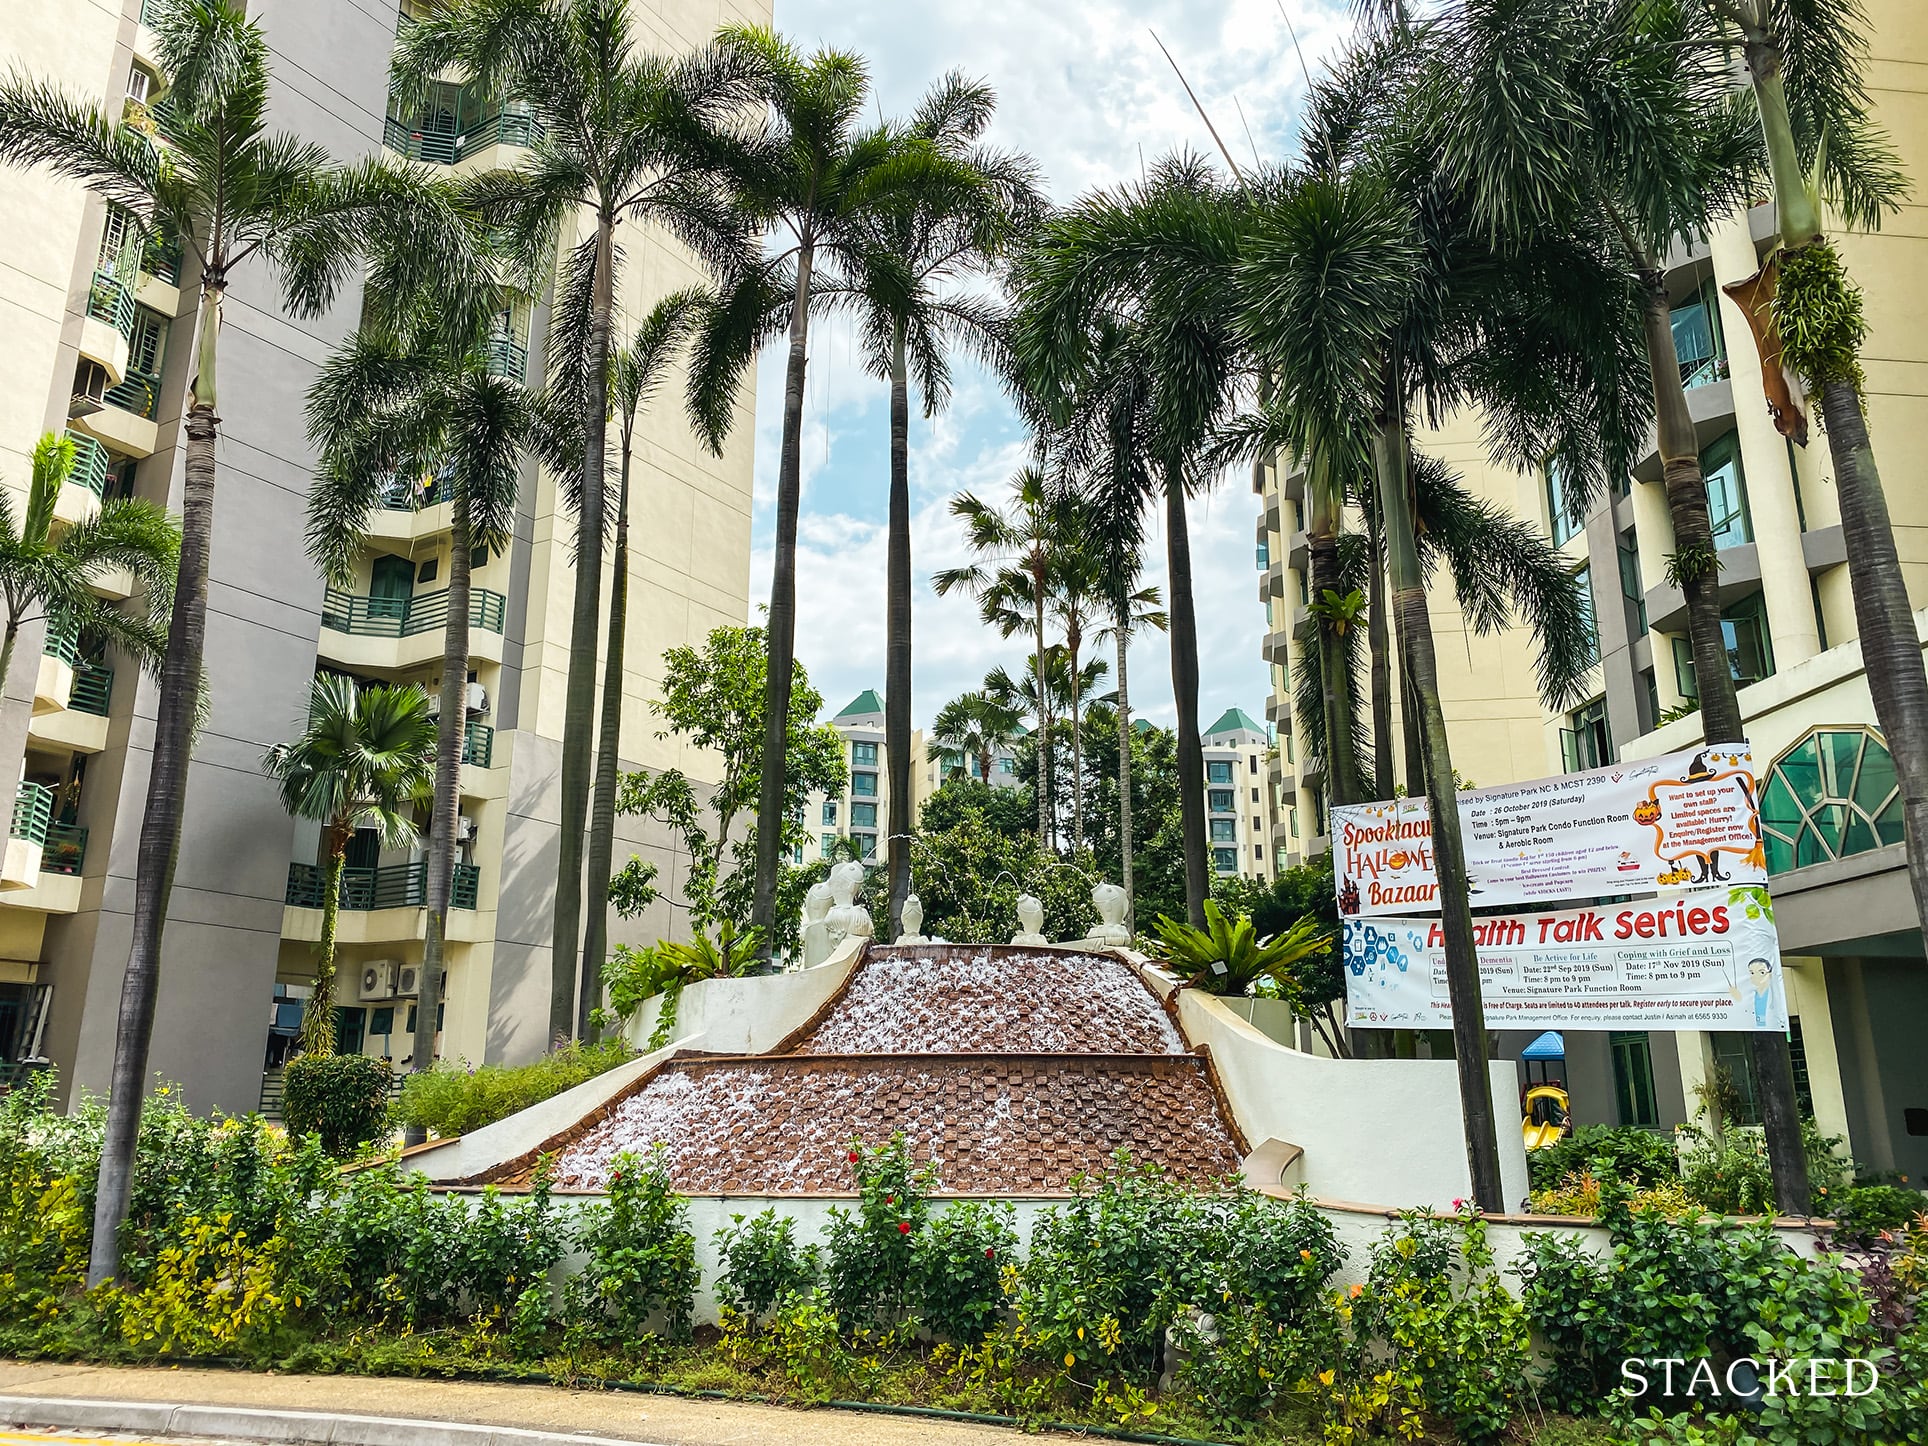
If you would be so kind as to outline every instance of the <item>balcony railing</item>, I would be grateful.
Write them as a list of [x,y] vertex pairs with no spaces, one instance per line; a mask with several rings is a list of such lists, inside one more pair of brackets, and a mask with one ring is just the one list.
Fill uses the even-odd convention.
[[111,273],[96,270],[92,280],[86,314],[110,325],[125,338],[131,340],[135,322],[135,301],[129,289]]
[[452,134],[415,130],[392,116],[384,121],[384,146],[409,159],[444,165],[453,165],[457,159],[462,137]]
[[23,780],[17,786],[16,798],[10,828],[11,837],[42,845],[46,844],[53,814],[54,798],[53,791],[41,784]]
[[78,643],[78,627],[70,620],[48,618],[43,643],[43,654],[63,662],[78,672],[82,661]]
[[478,120],[461,132],[418,129],[393,116],[385,118],[384,146],[410,159],[441,165],[453,165],[495,145],[532,146],[543,133],[543,126],[526,112],[507,110]]
[[493,737],[494,731],[491,725],[472,720],[465,725],[464,742],[461,763],[487,769],[492,767]]
[[[426,905],[426,861],[370,868],[344,868],[340,891],[340,908],[358,912],[401,907],[422,907]],[[287,905],[319,909],[323,904],[324,873],[320,865],[291,862],[285,898]],[[479,866],[457,862],[454,868],[451,906],[471,910],[476,907],[479,884]]]
[[381,493],[380,506],[387,510],[410,511],[419,510],[450,500],[452,488],[447,476],[438,473],[430,476],[425,487],[421,477],[396,475],[388,480]]
[[508,335],[495,335],[490,337],[487,346],[487,369],[492,374],[520,382],[526,380],[528,357],[527,347]]
[[107,389],[104,399],[110,404],[138,416],[151,420],[156,417],[160,383],[158,374],[136,370],[130,367],[121,383]]
[[68,706],[73,711],[104,717],[109,716],[114,674],[112,669],[93,661],[83,661],[75,666],[75,675]]
[[41,866],[42,871],[77,876],[82,874],[89,830],[75,825],[51,824],[47,830]]
[[184,252],[179,238],[157,235],[149,236],[144,246],[139,267],[143,272],[169,285],[178,287]]
[[[406,637],[444,627],[448,612],[448,589],[400,598],[365,597],[330,588],[325,595],[321,621],[324,627],[349,634],[384,637]],[[470,592],[470,625],[500,634],[504,629],[505,596],[492,590],[476,588]]]
[[1698,358],[1683,358],[1678,362],[1683,388],[1690,389],[1728,379],[1730,372],[1729,361],[1724,355]]
[[70,430],[65,434],[75,445],[76,458],[74,467],[67,479],[68,483],[85,489],[98,497],[104,494],[109,472],[109,458],[106,448],[96,439]]

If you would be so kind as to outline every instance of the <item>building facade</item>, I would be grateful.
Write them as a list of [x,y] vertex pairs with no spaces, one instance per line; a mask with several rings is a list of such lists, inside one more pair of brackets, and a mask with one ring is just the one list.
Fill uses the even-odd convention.
[[[849,840],[859,859],[880,862],[887,851],[890,799],[889,757],[883,700],[875,689],[866,689],[828,722],[844,739],[848,779],[842,795],[833,796],[814,790],[806,806],[806,821],[819,833],[817,850],[805,849],[795,861],[801,863],[812,857],[830,858],[841,840]],[[913,729],[911,736],[911,819],[919,818],[924,801],[934,789],[922,729]]]
[[[398,483],[372,524],[349,586],[325,587],[302,546],[310,464],[302,405],[316,368],[356,325],[358,292],[318,320],[289,317],[266,270],[248,267],[231,284],[222,339],[222,435],[208,609],[209,716],[197,739],[165,941],[152,1062],[198,1108],[251,1109],[313,977],[312,942],[319,937],[318,829],[288,819],[259,766],[264,749],[298,730],[317,668],[372,681],[439,683],[451,510],[430,484]],[[147,781],[156,689],[129,662],[70,639],[22,636],[0,716],[0,773],[18,779],[0,908],[0,1055],[51,1059],[65,1091],[105,1087],[130,932],[137,837]],[[560,749],[571,601],[573,525],[550,479],[531,466],[509,546],[475,561],[460,843],[440,1053],[477,1062],[530,1057],[545,1048]],[[33,441],[47,430],[70,432],[83,458],[61,516],[81,517],[105,492],[178,507],[182,472],[181,414],[194,337],[195,265],[165,245],[126,246],[124,219],[85,192],[42,174],[0,169],[0,301],[10,338],[0,419],[0,482],[22,492]],[[714,773],[702,755],[656,739],[651,707],[664,651],[747,615],[753,396],[746,391],[726,455],[711,457],[671,405],[645,416],[637,432],[622,765]],[[386,68],[405,10],[252,0],[273,55],[270,125],[316,142],[344,162],[389,150],[458,175],[517,165],[532,132],[527,109],[450,82],[421,112],[404,112],[390,99]],[[387,851],[368,836],[351,848],[338,950],[342,1045],[403,1061],[422,947],[425,846]],[[128,116],[165,146],[165,79],[140,7],[23,0],[9,8],[4,60]],[[701,278],[692,260],[660,235],[625,235],[618,322],[634,324],[656,297]],[[657,0],[633,12],[647,46],[687,49],[727,22],[768,23],[758,0]],[[548,293],[504,298],[495,359],[504,374],[541,378]],[[666,831],[621,820],[617,850],[653,858],[671,892],[685,863]],[[667,903],[613,926],[617,938],[654,938],[671,927]]]
[[1275,877],[1280,865],[1273,843],[1276,826],[1278,793],[1273,780],[1276,746],[1269,730],[1239,708],[1231,708],[1201,733],[1205,775],[1208,841],[1215,875],[1265,880]]
[[[1775,241],[1775,209],[1769,203],[1723,218],[1708,235],[1667,258],[1674,336],[1696,430],[1720,565],[1723,633],[1761,783],[1762,821],[1793,1024],[1790,1033],[1802,1099],[1825,1132],[1843,1136],[1860,1165],[1921,1180],[1928,1172],[1928,1056],[1918,1044],[1928,1013],[1928,959],[1908,888],[1892,762],[1874,715],[1857,645],[1850,573],[1828,447],[1810,407],[1805,446],[1782,437],[1765,404],[1761,362],[1740,309],[1721,287],[1752,275]],[[1478,784],[1497,784],[1688,748],[1701,741],[1682,596],[1664,580],[1675,541],[1653,450],[1582,519],[1565,516],[1554,476],[1486,477],[1483,490],[1545,525],[1594,603],[1601,657],[1586,702],[1563,713],[1520,712],[1514,669],[1532,660],[1518,632],[1493,640],[1484,658],[1442,638],[1438,650],[1455,764]],[[1869,0],[1869,94],[1918,192],[1874,235],[1834,225],[1840,252],[1866,297],[1866,409],[1919,631],[1928,626],[1928,414],[1928,211],[1919,192],[1928,168],[1928,16],[1908,0]],[[1702,1083],[1723,1068],[1752,1102],[1743,1041],[1737,1035],[1566,1032],[1566,1069],[1578,1121],[1662,1127],[1693,1117]],[[1266,558],[1267,655],[1276,686],[1267,712],[1287,735],[1291,634],[1303,612],[1302,535],[1294,535],[1295,478],[1261,470],[1261,541],[1289,547]],[[1296,777],[1283,747],[1280,785],[1321,819],[1318,778]],[[1281,827],[1280,845],[1325,845]],[[1502,1051],[1516,1055],[1529,1036],[1507,1036]]]

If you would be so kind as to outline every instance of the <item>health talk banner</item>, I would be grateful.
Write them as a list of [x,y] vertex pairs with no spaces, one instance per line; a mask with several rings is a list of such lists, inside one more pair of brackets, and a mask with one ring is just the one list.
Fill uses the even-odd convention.
[[[1785,992],[1771,908],[1765,890],[1743,887],[1677,895],[1668,899],[1559,911],[1495,915],[1474,919],[1487,1028],[1537,1031],[1542,1028],[1783,1031],[1788,1027]],[[1420,918],[1353,918],[1343,923],[1349,1025],[1357,1027],[1440,1029],[1452,1026],[1440,921]]]
[[[1753,767],[1748,744],[1722,744],[1535,782],[1461,792],[1458,796],[1472,906],[1476,909],[1723,885],[1758,886],[1766,882]],[[1428,803],[1422,798],[1336,806],[1331,810],[1335,884],[1342,916],[1427,914],[1439,910]]]

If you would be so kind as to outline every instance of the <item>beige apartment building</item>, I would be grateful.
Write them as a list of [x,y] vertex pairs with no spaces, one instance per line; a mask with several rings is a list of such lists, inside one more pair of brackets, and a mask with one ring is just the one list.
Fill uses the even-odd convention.
[[[840,839],[850,839],[860,859],[881,863],[887,851],[890,799],[889,755],[883,698],[875,689],[865,689],[828,722],[844,740],[848,777],[843,793],[834,796],[814,790],[806,804],[805,824],[818,832],[818,847],[801,849],[794,861],[800,864],[814,857],[829,858]],[[911,736],[911,819],[919,819],[924,801],[937,786],[926,752],[923,729],[913,729]]]
[[[1776,236],[1771,203],[1723,219],[1706,237],[1668,257],[1675,339],[1699,440],[1721,566],[1724,633],[1761,784],[1762,819],[1788,987],[1797,1075],[1805,1103],[1865,1168],[1928,1178],[1928,960],[1907,884],[1894,772],[1863,675],[1829,448],[1810,407],[1808,445],[1796,447],[1775,430],[1764,400],[1760,362],[1741,313],[1720,288],[1753,273]],[[1494,784],[1683,749],[1699,742],[1694,678],[1681,595],[1664,581],[1673,538],[1654,451],[1583,520],[1559,515],[1547,476],[1500,475],[1473,457],[1456,458],[1485,494],[1545,524],[1592,593],[1602,656],[1590,699],[1564,714],[1546,714],[1532,697],[1530,647],[1518,632],[1487,640],[1441,636],[1438,649],[1456,765],[1478,784]],[[1906,205],[1875,235],[1835,227],[1843,257],[1866,296],[1867,411],[1919,630],[1928,637],[1928,343],[1928,13],[1910,0],[1869,0],[1871,98],[1916,186]],[[1694,1114],[1697,1087],[1718,1063],[1751,1090],[1740,1039],[1691,1033],[1566,1033],[1567,1072],[1578,1120],[1664,1127]],[[1303,601],[1294,478],[1262,472],[1262,538],[1285,565],[1266,572],[1267,656],[1275,665],[1271,718],[1289,728],[1288,643]],[[1296,777],[1284,749],[1280,786],[1319,819],[1318,778]],[[1285,828],[1277,836],[1282,848],[1324,847]],[[1440,598],[1434,624],[1455,626],[1449,598]],[[1428,440],[1450,458],[1461,443],[1450,436]],[[1510,1053],[1526,1040],[1503,1036]]]
[[[302,400],[316,366],[354,329],[356,294],[316,321],[286,316],[269,276],[249,268],[230,287],[223,339],[222,432],[206,650],[213,709],[197,740],[165,944],[152,1064],[199,1108],[254,1109],[301,1009],[320,925],[317,827],[288,819],[259,767],[263,750],[297,730],[316,670],[437,686],[451,510],[432,485],[397,483],[370,528],[350,586],[325,587],[302,548],[309,463]],[[155,686],[127,661],[77,639],[40,637],[37,624],[20,639],[0,718],[0,774],[17,781],[0,893],[0,1060],[51,1060],[65,1091],[105,1086],[131,924],[135,855],[152,732]],[[509,546],[475,560],[460,846],[440,1054],[475,1061],[527,1058],[544,1049],[574,530],[550,479],[531,466]],[[124,219],[85,192],[40,173],[0,170],[0,483],[24,493],[34,440],[49,429],[73,435],[82,457],[59,511],[71,523],[118,494],[179,506],[183,399],[195,329],[193,263],[165,243],[127,246]],[[624,768],[678,766],[700,781],[714,771],[704,755],[658,739],[651,710],[664,652],[747,616],[754,396],[746,390],[726,455],[711,457],[670,401],[641,420],[636,446],[622,735]],[[449,79],[421,112],[403,112],[389,97],[386,63],[409,8],[249,0],[274,52],[270,124],[317,142],[339,160],[400,153],[452,176],[517,165],[534,131],[526,108]],[[339,933],[341,1044],[401,1061],[419,992],[426,846],[382,850],[369,835],[352,847]],[[120,112],[166,145],[166,83],[140,1],[14,0],[0,42],[0,60]],[[687,49],[727,22],[769,22],[763,0],[644,0],[632,12],[648,46]],[[625,235],[618,324],[637,322],[657,296],[702,279],[691,259],[658,234]],[[540,380],[548,302],[544,294],[504,297],[496,353],[503,374]],[[685,863],[666,830],[623,819],[617,849],[653,858],[671,892]],[[666,902],[640,920],[613,922],[616,938],[655,938],[671,926]]]

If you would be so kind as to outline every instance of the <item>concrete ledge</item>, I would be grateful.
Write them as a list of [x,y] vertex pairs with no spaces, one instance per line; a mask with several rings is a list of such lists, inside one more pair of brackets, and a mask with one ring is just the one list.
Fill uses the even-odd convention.
[[638,1446],[637,1438],[618,1438],[420,1419],[257,1409],[241,1407],[22,1396],[0,1396],[0,1423],[13,1428],[74,1429],[252,1440],[280,1443],[314,1443],[318,1446],[566,1446]]

